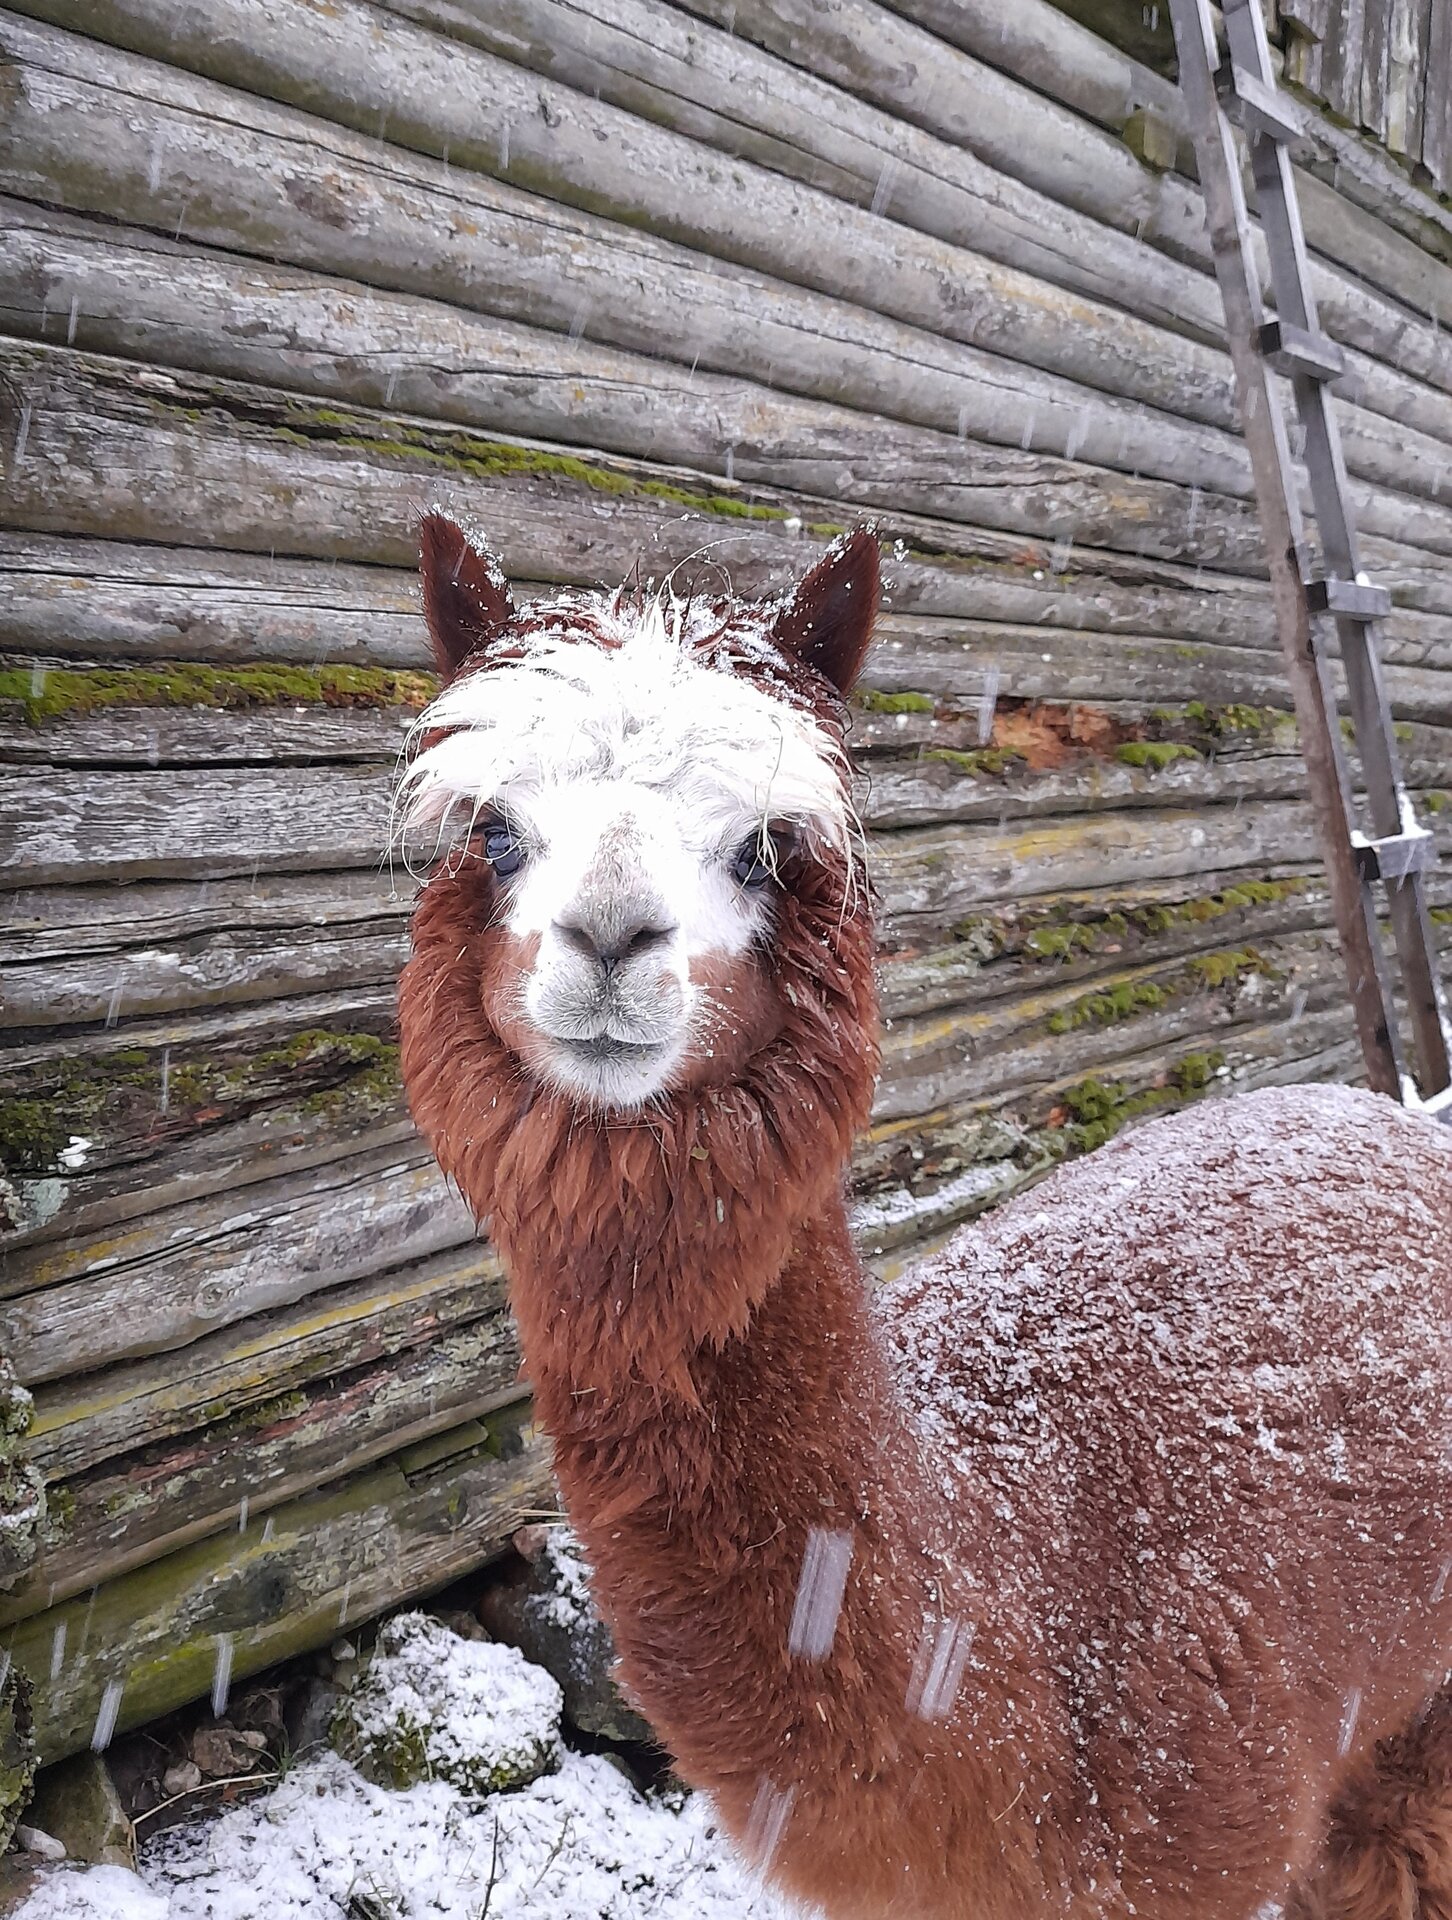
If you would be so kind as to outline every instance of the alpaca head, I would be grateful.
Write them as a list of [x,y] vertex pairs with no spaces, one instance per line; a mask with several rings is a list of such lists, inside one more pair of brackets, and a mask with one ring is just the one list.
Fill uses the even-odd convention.
[[444,690],[422,718],[398,800],[404,843],[430,860],[429,892],[446,895],[476,938],[479,1005],[525,1076],[595,1113],[630,1111],[733,1077],[781,1032],[795,987],[778,966],[777,942],[806,899],[832,894],[838,915],[856,917],[853,892],[863,884],[854,838],[841,705],[866,652],[878,595],[878,543],[863,529],[837,544],[785,602],[771,605],[623,591],[610,595],[562,595],[516,611],[497,566],[437,512],[422,527],[424,606]]

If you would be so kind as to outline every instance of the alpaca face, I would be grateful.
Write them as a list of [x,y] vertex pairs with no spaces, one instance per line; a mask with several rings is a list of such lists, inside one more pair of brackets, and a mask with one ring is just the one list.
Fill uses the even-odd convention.
[[[780,1027],[769,962],[783,889],[805,861],[853,858],[844,754],[829,703],[814,698],[799,656],[774,633],[768,611],[720,601],[686,604],[667,597],[565,596],[516,614],[496,574],[446,521],[449,533],[431,586],[426,538],[425,595],[441,667],[456,674],[422,718],[398,800],[405,843],[435,862],[433,885],[452,885],[471,901],[482,939],[479,992],[494,1029],[530,1073],[591,1109],[634,1109],[673,1091],[733,1075]],[[457,627],[461,587],[471,592],[462,639],[439,644],[451,604]],[[867,583],[855,581],[853,612],[867,637]]]

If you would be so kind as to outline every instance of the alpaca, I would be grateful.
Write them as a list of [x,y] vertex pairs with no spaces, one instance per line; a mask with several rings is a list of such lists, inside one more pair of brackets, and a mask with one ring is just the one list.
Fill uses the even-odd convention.
[[853,1251],[842,1191],[849,1150],[869,1111],[877,1058],[871,912],[850,801],[844,700],[864,661],[877,604],[879,547],[868,528],[844,537],[782,601],[563,592],[516,609],[497,564],[437,512],[422,525],[422,598],[444,688],[422,720],[398,795],[405,838],[430,852],[399,997],[405,1081],[416,1123],[501,1250],[539,1414],[630,1692],[739,1841],[789,1894],[836,1920],[1029,1920],[1029,1916],[1452,1920],[1452,1142],[1436,1124],[1362,1092],[1317,1086],[1262,1091],[1157,1120],[1051,1175],[873,1298]]

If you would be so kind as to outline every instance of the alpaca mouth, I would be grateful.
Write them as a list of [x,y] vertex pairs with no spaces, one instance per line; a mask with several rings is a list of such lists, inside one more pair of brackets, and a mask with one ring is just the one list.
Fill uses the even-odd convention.
[[617,1064],[640,1065],[659,1057],[669,1050],[666,1045],[656,1042],[633,1042],[607,1035],[586,1039],[555,1038],[553,1045],[565,1057],[580,1065],[595,1066]]

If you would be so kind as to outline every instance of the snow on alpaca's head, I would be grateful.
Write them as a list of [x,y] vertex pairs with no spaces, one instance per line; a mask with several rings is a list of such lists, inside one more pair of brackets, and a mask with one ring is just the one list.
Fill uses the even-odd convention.
[[855,835],[838,699],[860,669],[877,601],[877,542],[864,530],[837,544],[785,602],[773,605],[639,593],[561,594],[516,612],[498,567],[442,515],[430,514],[423,526],[424,605],[445,689],[421,718],[398,798],[399,838],[457,885],[477,886],[495,935],[492,1011],[502,1035],[539,1079],[595,1108],[632,1108],[721,1070],[775,1031],[758,961],[770,948],[781,890],[803,864],[833,860],[851,869]]

